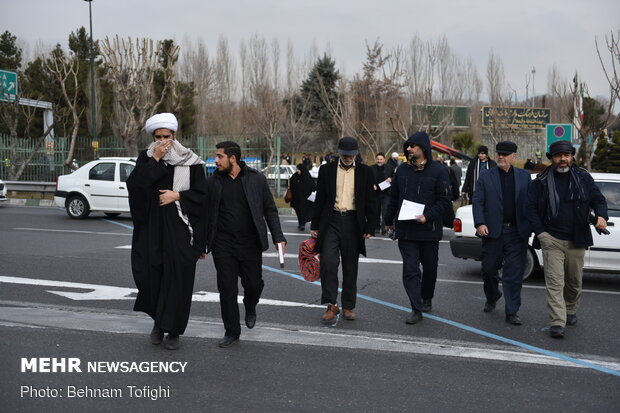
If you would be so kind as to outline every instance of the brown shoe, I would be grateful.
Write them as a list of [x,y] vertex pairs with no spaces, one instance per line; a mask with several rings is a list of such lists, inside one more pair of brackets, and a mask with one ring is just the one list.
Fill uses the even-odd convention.
[[356,314],[355,312],[351,310],[343,309],[343,316],[345,320],[347,320],[351,321],[356,319]]
[[324,322],[331,322],[335,321],[336,317],[340,312],[340,311],[337,305],[332,304],[328,304],[327,310],[322,318],[323,323]]

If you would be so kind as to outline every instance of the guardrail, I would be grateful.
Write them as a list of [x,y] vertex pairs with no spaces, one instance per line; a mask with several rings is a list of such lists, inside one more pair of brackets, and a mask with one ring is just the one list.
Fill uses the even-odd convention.
[[32,192],[53,193],[55,192],[56,184],[55,182],[36,182],[14,181],[4,181],[8,191],[23,192]]

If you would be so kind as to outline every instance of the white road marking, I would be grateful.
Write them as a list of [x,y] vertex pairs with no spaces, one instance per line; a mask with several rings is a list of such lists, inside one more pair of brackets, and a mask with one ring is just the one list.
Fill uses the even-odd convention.
[[[396,264],[401,265],[403,260],[394,260],[380,259],[364,257],[360,257],[359,260],[360,263],[375,263]],[[262,254],[263,257],[273,258],[277,258],[278,254],[274,252],[267,252]],[[286,253],[284,256],[285,258],[294,259],[298,259],[298,254]]]
[[[576,368],[586,367],[553,357],[522,351],[515,351],[506,346],[485,346],[480,343],[462,342],[443,340],[413,340],[408,336],[356,331],[343,332],[333,329],[302,327],[295,325],[271,324],[261,324],[259,319],[259,324],[252,330],[244,329],[242,341],[335,348],[360,349],[398,353],[419,354],[441,357],[450,357],[547,366],[558,366]],[[21,307],[5,305],[0,313],[0,325],[12,327],[22,326],[63,328],[73,330],[129,334],[137,334],[142,332],[145,337],[152,326],[152,320],[147,317],[128,312],[107,313],[87,308],[71,308],[67,309],[51,307]],[[184,336],[189,337],[215,339],[221,338],[222,330],[221,322],[191,318]],[[620,369],[620,360],[589,355],[574,355],[583,360],[616,370]]]
[[[69,299],[78,301],[87,300],[134,300],[137,293],[137,289],[104,285],[69,282],[15,277],[0,276],[0,283],[5,283],[51,287],[73,288],[83,290],[92,290],[85,292],[76,292],[45,290],[49,293],[61,296]],[[261,298],[258,305],[266,305],[292,307],[307,307],[324,308],[324,306],[312,304]],[[219,293],[202,291],[198,291],[193,294],[192,301],[199,302],[219,302]],[[243,296],[238,296],[238,302],[243,304]]]
[[132,236],[132,233],[112,232],[98,232],[92,231],[70,230],[54,229],[32,228],[12,228],[15,230],[27,231],[50,232],[74,233],[81,234],[109,235],[119,236]]

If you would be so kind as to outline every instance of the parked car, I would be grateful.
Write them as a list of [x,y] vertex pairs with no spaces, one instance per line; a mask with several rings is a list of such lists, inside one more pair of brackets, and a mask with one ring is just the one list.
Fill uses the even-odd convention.
[[[594,228],[590,226],[594,242],[593,246],[586,250],[584,261],[584,269],[596,271],[620,272],[620,217],[620,174],[602,173],[591,173],[592,177],[607,200],[609,214],[608,229],[611,235],[599,235]],[[468,205],[458,208],[454,221],[455,237],[450,240],[450,247],[454,257],[481,261],[482,251],[482,239],[476,236],[473,219],[472,206]],[[541,250],[535,250],[532,246],[533,234],[529,241],[526,265],[523,278],[526,279],[536,272],[541,270],[544,264]],[[533,174],[532,179],[537,175]]]
[[270,165],[262,170],[262,173],[266,176],[268,180],[272,180],[279,179],[286,182],[292,174],[296,172],[296,166],[292,165],[280,165],[278,170],[278,165]]
[[56,189],[54,198],[56,205],[65,208],[70,217],[76,219],[86,218],[93,211],[102,212],[111,217],[115,217],[122,213],[129,213],[128,191],[125,182],[135,166],[135,160],[131,158],[111,157],[105,157],[89,162],[69,175],[62,175],[57,178]]
[[3,182],[5,181],[0,180],[0,202],[4,202],[8,200],[7,195],[7,188],[5,183]]

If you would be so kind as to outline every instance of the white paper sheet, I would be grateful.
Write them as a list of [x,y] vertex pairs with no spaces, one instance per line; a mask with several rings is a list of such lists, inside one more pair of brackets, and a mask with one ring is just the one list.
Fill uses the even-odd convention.
[[414,220],[418,216],[423,214],[425,205],[406,200],[403,200],[398,218],[399,221],[408,220]]
[[307,199],[308,200],[311,202],[315,202],[316,196],[316,191],[313,191]]
[[378,186],[380,189],[382,191],[391,186],[391,183],[386,180],[378,184]]

